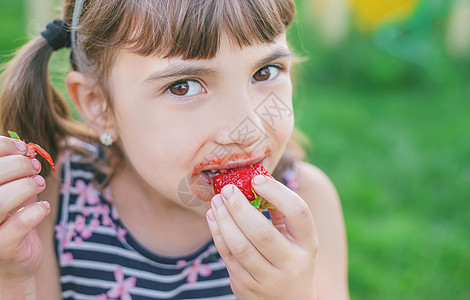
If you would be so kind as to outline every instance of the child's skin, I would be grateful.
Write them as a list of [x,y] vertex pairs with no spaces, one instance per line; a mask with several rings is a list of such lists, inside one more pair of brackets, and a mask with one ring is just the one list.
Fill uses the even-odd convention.
[[[204,160],[213,156],[211,152],[219,145],[229,148],[234,152],[255,152],[261,147],[268,147],[271,151],[266,157],[260,156],[264,167],[271,173],[281,157],[293,128],[294,121],[292,117],[279,120],[274,128],[267,126],[253,110],[271,93],[275,93],[292,110],[292,87],[289,71],[292,59],[284,34],[275,43],[243,48],[235,46],[223,35],[217,57],[210,60],[187,60],[144,57],[121,51],[115,62],[109,80],[115,114],[106,112],[103,97],[99,90],[91,85],[92,80],[80,72],[71,72],[67,78],[67,88],[70,96],[85,121],[98,133],[109,132],[123,149],[127,159],[121,170],[110,182],[114,203],[124,224],[141,243],[150,249],[164,255],[182,255],[190,253],[205,244],[212,236],[230,274],[232,288],[238,299],[344,299],[348,298],[346,275],[346,248],[341,210],[335,190],[322,172],[307,163],[300,163],[298,169],[298,195],[277,181],[268,179],[262,184],[253,184],[255,191],[276,207],[277,211],[270,211],[273,225],[252,206],[235,186],[229,184],[221,191],[224,196],[232,193],[231,197],[216,195],[199,206],[186,206],[177,196],[178,183]],[[5,270],[13,270],[11,280],[21,288],[29,284],[28,279],[39,268],[35,276],[39,299],[60,299],[59,275],[53,248],[53,234],[59,185],[57,173],[47,178],[47,189],[38,198],[51,202],[52,212],[37,228],[44,248],[44,263],[40,266],[40,242],[35,234],[25,235],[27,230],[35,227],[50,211],[45,203],[31,204],[0,225],[0,280]],[[37,172],[31,159],[21,156],[11,139],[1,137],[0,143],[0,220],[15,208],[35,201],[35,195],[45,190],[29,177]],[[230,134],[247,116],[264,130],[248,141],[234,139]],[[183,79],[191,79],[187,96],[176,96],[167,88],[170,84]],[[161,74],[163,70],[171,71],[180,70],[178,66],[191,67],[193,72],[169,78],[146,80],[152,75]],[[25,223],[23,227],[13,227],[17,218]],[[4,245],[24,245],[6,251]],[[259,69],[270,72],[271,76],[260,76]],[[259,145],[255,142],[265,135],[269,138]],[[28,256],[28,249],[34,249],[38,255]],[[279,54],[270,61],[262,61],[273,54]],[[2,170],[17,170],[13,175]],[[149,228],[160,229],[149,234]],[[196,73],[194,69],[205,69]]]

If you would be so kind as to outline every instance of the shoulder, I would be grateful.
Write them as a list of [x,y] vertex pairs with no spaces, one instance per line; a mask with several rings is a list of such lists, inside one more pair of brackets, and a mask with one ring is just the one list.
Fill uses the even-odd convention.
[[338,202],[339,198],[334,185],[325,173],[317,167],[305,161],[296,162],[297,182],[298,187],[297,190],[298,194],[310,205],[318,205],[326,201],[331,201]]
[[297,175],[298,195],[308,204],[313,216],[320,245],[318,250],[314,284],[320,298],[333,299],[349,299],[348,293],[347,272],[347,253],[346,236],[343,215],[340,200],[337,192],[333,184],[326,174],[317,167],[307,162],[296,162]]
[[343,213],[340,199],[336,190],[332,182],[324,172],[317,167],[307,162],[298,162],[296,166],[297,172],[297,193],[308,205],[312,213],[321,245],[325,248],[332,246],[332,242],[337,245],[344,245],[344,249],[346,243]]

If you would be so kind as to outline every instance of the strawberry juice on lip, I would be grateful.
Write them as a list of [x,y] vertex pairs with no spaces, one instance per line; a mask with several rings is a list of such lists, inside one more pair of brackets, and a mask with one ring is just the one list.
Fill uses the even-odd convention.
[[[235,170],[246,169],[256,164],[263,165],[264,160],[271,151],[268,145],[260,150],[248,153],[233,153],[215,156],[205,160],[194,167],[190,180],[189,185],[191,192],[199,197],[203,201],[208,203],[214,195],[213,178],[223,173],[233,172]],[[228,169],[220,169],[221,166],[226,166]],[[210,169],[212,166],[214,169]]]
[[219,155],[214,156],[206,159],[202,162],[196,165],[193,170],[192,174],[193,176],[198,175],[201,171],[213,169],[222,169],[233,170],[248,167],[253,164],[258,163],[266,157],[271,151],[267,145],[265,148],[260,150],[247,153],[244,152],[240,153],[230,153]]

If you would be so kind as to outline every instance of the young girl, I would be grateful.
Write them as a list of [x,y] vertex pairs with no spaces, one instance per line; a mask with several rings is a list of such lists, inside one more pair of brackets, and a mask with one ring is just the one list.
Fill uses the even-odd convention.
[[[290,140],[293,128],[291,80],[289,74],[292,58],[286,39],[286,29],[292,21],[295,8],[292,0],[182,1],[158,0],[133,1],[127,0],[66,0],[62,20],[54,20],[40,36],[23,47],[5,70],[1,98],[1,130],[15,130],[22,139],[40,144],[56,159],[58,173],[50,173],[50,167],[24,155],[29,150],[24,142],[0,136],[0,299],[347,299],[346,243],[341,209],[335,189],[325,175],[315,167],[295,157],[295,143]],[[216,174],[249,167],[258,162],[278,180],[258,175],[251,182],[254,191],[276,207],[260,214],[234,184],[225,185],[220,194],[214,195],[211,178]],[[71,99],[87,126],[74,122],[65,102],[49,81],[47,64],[54,50],[71,46],[70,60],[73,69],[66,78],[66,86]]]

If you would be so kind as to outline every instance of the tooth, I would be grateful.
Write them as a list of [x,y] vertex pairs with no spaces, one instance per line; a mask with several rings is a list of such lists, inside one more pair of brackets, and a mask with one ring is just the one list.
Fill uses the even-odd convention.
[[211,178],[215,177],[216,175],[220,174],[218,170],[204,170],[203,172],[208,176]]

